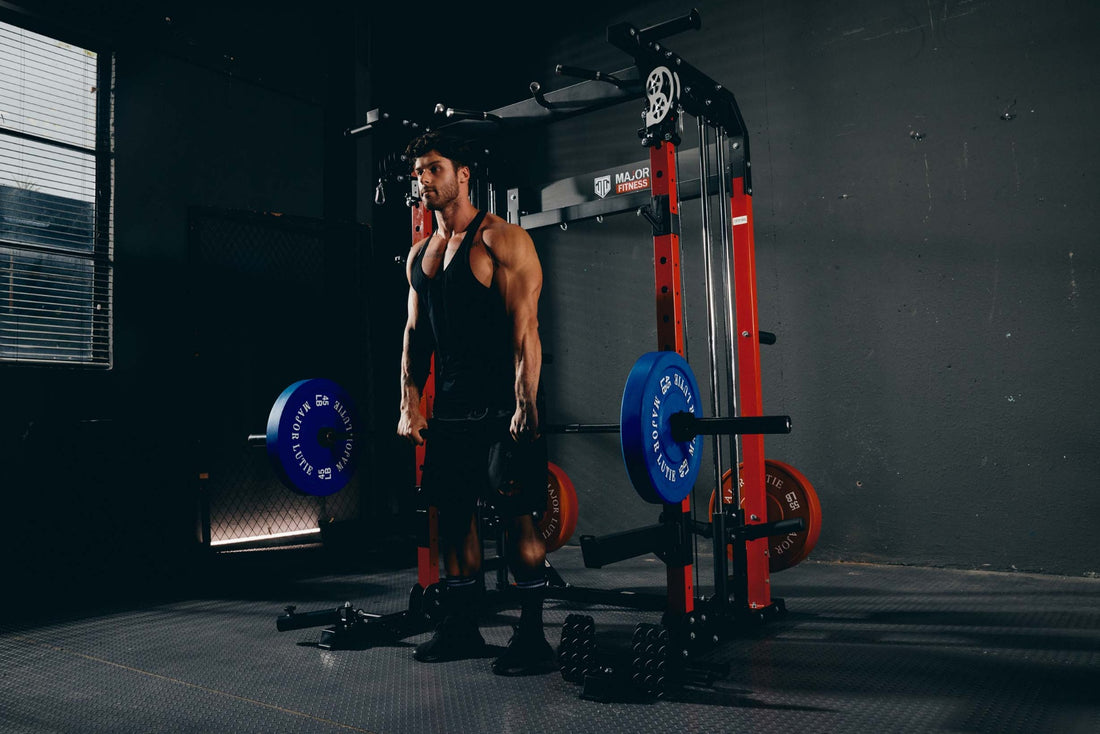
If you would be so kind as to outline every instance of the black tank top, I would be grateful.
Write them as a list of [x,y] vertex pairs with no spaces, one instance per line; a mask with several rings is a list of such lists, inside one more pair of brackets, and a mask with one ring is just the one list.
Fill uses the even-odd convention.
[[515,408],[515,372],[511,320],[508,316],[502,296],[496,288],[484,286],[473,274],[470,264],[470,254],[476,234],[485,216],[482,210],[468,226],[465,237],[449,263],[430,278],[423,271],[423,257],[427,247],[420,249],[411,269],[411,283],[429,317],[435,340],[436,395],[433,410],[437,417],[457,417],[484,412],[510,414]]

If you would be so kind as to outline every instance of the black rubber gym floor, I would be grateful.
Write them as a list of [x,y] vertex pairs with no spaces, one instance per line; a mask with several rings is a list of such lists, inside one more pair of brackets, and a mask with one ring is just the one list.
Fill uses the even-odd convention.
[[[0,730],[7,732],[374,732],[378,734],[499,732],[638,732],[1100,732],[1100,579],[850,564],[807,562],[772,577],[773,593],[787,601],[787,617],[722,643],[707,659],[729,663],[729,675],[708,687],[684,687],[652,702],[602,702],[581,698],[582,688],[555,674],[514,678],[493,676],[485,659],[426,665],[411,660],[412,647],[427,634],[364,650],[318,649],[319,628],[278,632],[274,621],[288,603],[305,610],[335,607],[346,600],[368,612],[389,613],[406,608],[416,569],[293,578],[272,571],[281,552],[265,553],[264,573],[254,563],[227,563],[213,592],[157,603],[127,603],[71,616],[8,622],[0,630]],[[567,546],[550,557],[563,577],[574,586],[659,591],[664,587],[664,566],[654,558],[635,559],[601,570],[583,569],[578,548]],[[654,613],[550,600],[546,612],[548,635],[555,645],[565,616],[578,611],[594,617],[598,635],[628,634],[636,623],[660,621]],[[503,648],[517,615],[507,609],[485,619],[486,641]]]

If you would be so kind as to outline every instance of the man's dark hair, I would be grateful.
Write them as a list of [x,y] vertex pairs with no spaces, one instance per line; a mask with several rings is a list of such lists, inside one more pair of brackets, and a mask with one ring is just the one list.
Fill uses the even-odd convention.
[[430,131],[419,136],[411,141],[406,148],[403,157],[411,165],[415,159],[433,150],[437,151],[440,155],[452,161],[455,170],[463,166],[473,167],[473,152],[469,144],[465,141],[456,137],[435,131]]

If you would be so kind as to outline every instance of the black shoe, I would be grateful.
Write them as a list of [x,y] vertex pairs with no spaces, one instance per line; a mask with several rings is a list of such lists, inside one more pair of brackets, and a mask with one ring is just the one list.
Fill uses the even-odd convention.
[[557,669],[556,654],[540,630],[536,632],[525,632],[516,628],[505,652],[491,664],[493,672],[499,675],[513,676],[546,673]]
[[486,647],[484,640],[475,622],[457,617],[448,616],[440,623],[431,639],[418,645],[413,654],[414,659],[421,662],[442,662],[481,657],[485,654]]

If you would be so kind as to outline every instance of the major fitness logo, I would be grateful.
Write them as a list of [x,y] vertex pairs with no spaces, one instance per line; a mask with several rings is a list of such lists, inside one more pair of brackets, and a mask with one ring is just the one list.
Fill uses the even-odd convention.
[[602,199],[607,196],[611,189],[611,175],[604,176],[595,178],[594,183],[594,189],[596,194]]
[[[615,195],[646,189],[650,187],[650,168],[646,166],[637,169],[617,172],[608,175],[596,177],[594,181],[594,191],[602,199],[614,191]],[[612,177],[615,181],[612,187]]]

